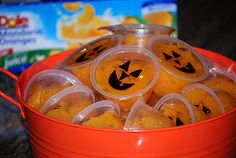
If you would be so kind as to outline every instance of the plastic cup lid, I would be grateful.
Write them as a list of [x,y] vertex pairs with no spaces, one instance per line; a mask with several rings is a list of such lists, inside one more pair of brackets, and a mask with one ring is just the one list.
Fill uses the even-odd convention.
[[122,38],[122,36],[120,35],[108,35],[103,37],[102,37],[88,43],[76,50],[71,54],[63,61],[61,66],[62,68],[63,69],[68,70],[80,68],[87,65],[91,64],[101,53],[113,47],[120,45]]
[[158,101],[154,107],[154,109],[160,110],[162,106],[165,106],[165,103],[172,100],[178,100],[182,102],[186,107],[189,113],[189,115],[193,124],[195,121],[195,117],[193,109],[191,105],[187,99],[183,96],[177,93],[172,93],[168,94],[164,96]]
[[[110,98],[119,99],[125,99],[141,95],[148,91],[156,82],[159,74],[159,63],[156,59],[155,55],[151,52],[144,48],[137,47],[133,46],[119,46],[108,50],[96,59],[92,65],[90,72],[90,80],[95,90],[101,94]],[[146,87],[137,90],[133,93],[125,94],[125,90],[129,90],[130,87],[133,88],[139,79],[139,75],[142,75],[143,67],[137,64],[135,68],[131,65],[136,62],[136,63],[140,62],[144,63],[149,66],[153,66],[153,72],[152,79],[148,82]],[[101,66],[107,69],[109,68],[109,73],[105,79],[106,81],[102,81],[102,83],[108,84],[104,86],[111,88],[110,89],[112,91],[119,92],[119,94],[113,94],[110,91],[102,89],[97,83],[97,70],[102,68]],[[113,65],[109,63],[114,62],[118,62]],[[129,83],[123,79],[129,79]],[[130,79],[132,82],[131,84]]]
[[200,81],[205,79],[208,76],[209,70],[207,62],[203,56],[199,53],[192,47],[186,43],[176,38],[164,35],[158,35],[151,37],[151,38],[148,44],[147,44],[149,49],[155,54],[161,63],[161,67],[166,71],[172,75],[178,78],[189,81],[194,82]]
[[120,24],[118,25],[114,25],[104,26],[97,29],[100,30],[108,30],[114,33],[126,35],[127,34],[136,34],[138,36],[142,36],[146,34],[157,34],[162,35],[160,34],[170,35],[173,31],[174,33],[175,29],[170,27],[161,25],[153,24]]
[[58,81],[59,82],[70,83],[74,85],[81,85],[81,84],[80,80],[75,77],[75,76],[68,72],[62,70],[52,69],[47,69],[49,70],[44,70],[40,72],[35,75],[29,80],[27,85],[26,86],[23,96],[24,100],[26,100],[28,93],[29,90],[31,86],[34,82],[40,81],[51,77],[55,77]]
[[196,84],[193,84],[184,88],[181,93],[185,96],[189,91],[196,89],[201,89],[209,93],[215,100],[222,114],[223,113],[225,112],[224,107],[221,101],[217,95],[212,89],[205,85],[198,83],[194,83]]
[[42,113],[46,113],[48,109],[64,97],[70,94],[75,93],[84,93],[91,98],[92,102],[95,102],[95,96],[92,91],[93,90],[91,90],[85,86],[83,85],[73,85],[71,86],[66,88],[62,90],[56,94],[54,95],[41,107],[40,112]]
[[120,117],[120,109],[118,105],[112,101],[110,100],[103,100],[98,102],[97,102],[93,104],[92,104],[84,109],[80,112],[72,119],[72,123],[77,123],[82,122],[82,121],[91,117],[91,112],[96,111],[94,110],[99,110],[104,109],[102,110],[107,111],[109,109],[114,109],[118,114]]

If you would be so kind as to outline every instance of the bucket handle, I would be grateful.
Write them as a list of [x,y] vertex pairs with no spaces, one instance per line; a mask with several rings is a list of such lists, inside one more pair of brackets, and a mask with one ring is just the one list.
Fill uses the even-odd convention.
[[[25,117],[21,104],[17,101],[0,90],[0,96],[1,96],[5,99],[12,103],[20,109],[20,113],[23,118],[25,118]],[[0,72],[1,72],[10,77],[16,81],[18,80],[18,77],[14,75],[14,74],[7,70],[3,68],[0,68]]]

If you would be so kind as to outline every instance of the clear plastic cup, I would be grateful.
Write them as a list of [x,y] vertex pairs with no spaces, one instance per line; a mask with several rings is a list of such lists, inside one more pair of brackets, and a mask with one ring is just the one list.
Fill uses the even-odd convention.
[[49,69],[40,72],[35,75],[31,78],[26,86],[23,96],[25,102],[32,107],[37,110],[39,110],[44,103],[52,96],[63,89],[72,85],[81,85],[81,82],[74,76],[70,73],[62,70],[53,69]]
[[72,123],[77,124],[94,127],[101,128],[121,129],[123,128],[123,122],[121,121],[120,114],[120,110],[118,105],[112,101],[110,100],[104,100],[95,103],[89,106],[80,112],[72,119]]
[[188,44],[176,38],[164,35],[157,36],[153,36],[150,40],[148,44],[148,48],[156,55],[161,64],[160,74],[158,80],[157,84],[155,86],[154,91],[157,95],[162,96],[172,92],[179,93],[183,87],[185,87],[190,84],[194,82],[202,81],[202,80],[206,79],[209,73],[209,69],[208,64],[204,57]]
[[120,45],[122,36],[118,35],[109,35],[102,37],[91,42],[83,46],[76,50],[71,54],[62,62],[61,67],[64,70],[72,72],[76,77],[80,79],[82,83],[90,87],[91,87],[91,84],[89,80],[89,75],[90,67],[93,61],[101,54],[105,51],[116,46]]
[[196,122],[202,121],[208,119],[208,118],[212,118],[221,114],[225,112],[224,108],[220,99],[214,91],[208,87],[204,85],[199,83],[195,83],[195,84],[190,85],[182,90],[182,93],[190,103],[193,108],[195,115]]
[[221,68],[217,67],[216,66],[213,72],[212,70],[212,75],[202,82],[205,85],[209,87],[214,90],[222,102],[223,105],[225,110],[226,111],[230,110],[236,107],[236,103],[235,105],[236,99],[236,76],[232,73],[231,72]]
[[132,107],[131,111],[130,111],[124,126],[124,130],[134,130],[153,129],[160,128],[173,127],[174,125],[169,118],[162,114],[162,113],[146,104],[143,98],[142,98],[137,99],[137,100]]
[[123,36],[123,39],[122,44],[127,45],[135,45],[141,47],[146,47],[147,42],[151,36],[156,35],[170,35],[173,31],[174,33],[175,29],[167,26],[151,24],[121,24],[117,25],[113,25],[100,27],[99,30],[108,30],[114,33],[115,34],[119,34]]
[[101,55],[96,60],[92,65],[90,73],[90,79],[93,86],[95,90],[105,98],[113,101],[117,103],[123,109],[130,109],[138,97],[143,96],[146,101],[147,101],[153,91],[153,87],[157,80],[159,71],[159,64],[154,54],[144,48],[137,47],[133,46],[119,46],[108,50]]
[[202,83],[215,90],[220,91],[224,91],[230,94],[235,97],[236,97],[236,76],[232,73],[229,71],[222,69],[218,68],[214,68],[216,69],[212,72],[213,76],[203,81]]
[[223,106],[224,106],[224,108],[225,112],[233,109],[236,108],[236,103],[235,105],[236,101],[236,96],[232,96],[231,94],[226,92],[226,91],[215,90],[215,92],[221,101]]
[[183,96],[179,94],[175,93],[171,93],[167,95],[162,97],[156,104],[154,107],[156,109],[163,113],[164,115],[170,119],[171,119],[172,123],[177,126],[189,124],[195,122],[195,118],[193,109],[187,99]]
[[67,122],[71,122],[72,118],[79,112],[81,111],[88,106],[94,103],[95,101],[95,97],[93,93],[90,89],[85,86],[81,85],[73,85],[69,87],[62,90],[56,94],[54,95],[41,107],[40,112],[45,114],[46,115],[54,118],[60,120]]
[[[52,110],[57,109],[67,109],[67,112],[71,114],[72,116],[76,114],[80,111],[85,107],[95,102],[95,97],[92,91],[87,87],[83,85],[73,85],[71,86],[66,88],[62,90],[54,95],[41,107],[40,112],[46,114]],[[76,111],[79,110],[78,112]]]

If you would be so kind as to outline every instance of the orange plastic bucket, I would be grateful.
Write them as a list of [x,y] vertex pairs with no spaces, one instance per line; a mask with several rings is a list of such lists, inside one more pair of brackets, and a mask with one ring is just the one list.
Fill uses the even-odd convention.
[[[20,102],[20,103],[7,96],[4,92],[0,92],[1,96],[12,102],[21,109],[21,113],[25,120],[29,135],[29,139],[31,143],[34,156],[39,157],[62,158],[66,157],[71,158],[80,157],[87,158],[96,157],[131,158],[136,157],[149,158],[166,157],[164,158],[183,157],[190,158],[197,157],[202,157],[215,158],[217,157],[232,158],[236,157],[236,109],[234,109],[217,117],[201,122],[177,127],[152,130],[132,131],[100,129],[65,123],[46,116],[34,110],[25,104],[22,99],[22,95],[25,89],[26,84],[28,80],[33,74],[30,74],[32,67],[30,67],[21,74],[19,78],[4,69],[0,69],[17,81],[16,88],[16,93]],[[231,68],[236,74],[236,62],[218,54],[205,50],[197,48],[202,54],[210,58],[222,66]],[[43,63],[45,65],[55,65],[58,61],[62,61],[71,51],[67,51],[41,61],[35,64]]]

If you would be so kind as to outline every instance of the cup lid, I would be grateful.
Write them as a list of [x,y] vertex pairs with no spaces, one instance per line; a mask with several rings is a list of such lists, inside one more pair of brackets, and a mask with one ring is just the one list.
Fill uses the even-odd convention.
[[62,69],[68,70],[75,69],[91,64],[97,57],[105,51],[113,47],[120,45],[122,37],[121,35],[107,35],[92,41],[91,42],[84,45],[72,53],[63,61],[61,65]]
[[95,102],[95,96],[92,91],[93,90],[91,90],[85,86],[83,85],[73,85],[71,86],[66,88],[62,90],[56,94],[54,95],[41,107],[40,112],[42,113],[46,113],[49,108],[59,101],[64,97],[74,93],[80,93],[76,96],[79,98],[82,98],[79,96],[82,92],[83,93],[90,97],[92,102]]
[[159,73],[159,64],[154,54],[146,49],[138,47],[132,46],[119,46],[108,50],[96,59],[92,65],[90,73],[90,80],[95,90],[101,94],[110,98],[119,99],[127,99],[127,98],[141,95],[148,91],[156,83]]
[[95,110],[96,111],[98,110],[103,112],[103,113],[108,110],[110,109],[114,109],[118,114],[120,117],[120,109],[118,105],[112,101],[110,100],[101,100],[103,101],[99,101],[93,104],[92,104],[81,111],[72,119],[72,123],[78,123],[84,121],[82,120],[87,120],[89,118],[95,115],[96,115],[96,114]]
[[108,30],[116,34],[121,34],[125,35],[130,34],[134,34],[138,36],[142,36],[148,34],[168,35],[169,35],[176,30],[175,29],[171,27],[161,25],[153,24],[117,24],[119,25],[115,25],[103,26],[97,29],[100,30]]
[[81,85],[81,84],[80,80],[75,77],[75,76],[68,72],[62,70],[54,69],[47,69],[49,70],[44,70],[40,72],[35,75],[29,80],[27,84],[23,95],[23,99],[26,100],[30,87],[36,82],[40,84],[43,84],[44,80],[49,85],[50,82],[54,84],[56,83],[61,84],[69,83],[73,85]]
[[164,35],[158,35],[151,37],[151,38],[148,44],[147,44],[149,49],[156,55],[161,64],[161,68],[162,68],[169,73],[174,76],[181,79],[186,80],[193,82],[204,80],[208,75],[209,71],[208,65],[206,61],[203,56],[199,53],[192,47],[186,43],[176,38]]
[[189,115],[191,119],[191,122],[194,123],[195,121],[194,111],[193,110],[190,103],[189,102],[185,97],[177,93],[171,93],[169,94],[168,94],[164,96],[158,101],[154,107],[155,109],[160,110],[164,105],[165,107],[165,103],[172,102],[172,103],[178,101],[182,102],[184,104],[188,111]]

